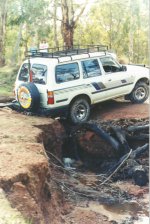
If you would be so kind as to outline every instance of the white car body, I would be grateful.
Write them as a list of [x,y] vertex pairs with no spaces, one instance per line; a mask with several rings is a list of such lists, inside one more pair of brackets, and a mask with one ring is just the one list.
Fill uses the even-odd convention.
[[[145,67],[141,66],[131,65],[126,65],[127,70],[121,70],[122,67],[110,53],[96,52],[97,53],[92,53],[69,56],[57,58],[31,57],[30,59],[30,65],[31,69],[36,65],[44,65],[47,69],[45,73],[46,79],[45,84],[34,83],[36,86],[40,94],[40,108],[47,109],[50,111],[57,109],[68,108],[72,101],[77,97],[84,96],[88,97],[91,105],[114,98],[130,94],[139,80],[143,80],[148,83],[149,75],[149,69]],[[69,66],[77,66],[79,70],[78,72],[79,77],[77,79],[64,81],[68,77],[70,78],[68,73],[61,74],[61,72],[56,74],[56,68],[61,71],[64,65]],[[108,71],[106,72],[103,67],[105,63],[107,64],[108,59],[114,63],[119,67],[120,65],[120,70],[115,72]],[[25,81],[19,80],[22,65],[17,76],[15,84],[16,99],[19,86]],[[98,71],[102,74],[96,76],[96,70],[92,70],[95,72],[90,72],[90,69],[92,69],[88,63],[92,63],[97,62]],[[89,70],[87,74],[91,76],[85,78],[83,70],[83,64],[89,66],[88,68]],[[48,92],[53,93],[54,102],[50,104],[48,102]],[[56,80],[56,75],[62,80],[58,83]],[[29,61],[25,60],[23,64],[27,64]],[[102,66],[102,59],[105,62]],[[29,82],[29,79],[24,82]],[[76,75],[75,71],[74,73],[75,77]]]

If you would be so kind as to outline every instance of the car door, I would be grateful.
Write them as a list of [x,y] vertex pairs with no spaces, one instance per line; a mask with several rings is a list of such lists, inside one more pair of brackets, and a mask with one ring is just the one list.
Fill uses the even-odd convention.
[[103,79],[104,73],[103,75],[102,69],[97,58],[90,58],[92,59],[88,59],[81,61],[81,65],[83,77],[84,81],[83,80],[84,84],[88,87],[88,90],[92,103],[96,103],[102,101],[104,101],[106,97],[106,95],[104,91],[102,91],[103,87]]
[[110,56],[100,57],[100,61],[104,70],[105,74],[103,78],[103,83],[105,87],[104,91],[106,91],[106,97],[109,98],[113,98],[119,96],[124,95],[129,92],[129,87],[130,89],[133,83],[133,75],[128,72],[125,66],[120,65],[113,57]]

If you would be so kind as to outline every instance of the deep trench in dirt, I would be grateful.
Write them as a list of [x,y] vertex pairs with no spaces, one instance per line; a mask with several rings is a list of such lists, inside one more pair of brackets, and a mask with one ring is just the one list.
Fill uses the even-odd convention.
[[[149,143],[149,119],[119,119],[117,120],[107,121],[103,122],[97,121],[91,121],[85,124],[73,126],[64,120],[60,121],[63,126],[65,130],[66,135],[63,140],[62,151],[62,158],[71,158],[75,164],[77,162],[81,162],[84,169],[90,170],[94,172],[103,172],[107,171],[112,164],[117,162],[121,156],[130,151],[130,149],[135,150],[139,147]],[[128,132],[126,138],[124,132],[131,128],[132,129],[139,126],[144,128],[141,130],[136,130],[134,134],[132,130]],[[123,135],[119,138],[114,131],[113,128],[117,128],[119,127],[119,133],[121,130]],[[148,156],[148,151],[147,149],[145,154],[144,152],[144,156]],[[109,141],[109,137],[111,137],[113,141]],[[139,163],[142,163],[142,157],[139,161]],[[99,134],[98,132],[97,129],[101,129]],[[124,139],[120,139],[124,136]],[[126,142],[123,142],[125,138]]]
[[[110,223],[120,224],[127,223],[133,224],[139,217],[137,216],[142,214],[143,221],[138,222],[140,223],[144,223],[148,216],[147,207],[143,204],[139,205],[139,203],[133,195],[128,193],[124,188],[122,189],[118,184],[119,181],[132,183],[133,185],[136,184],[132,174],[129,174],[129,169],[133,168],[133,166],[138,164],[138,166],[144,169],[145,180],[143,185],[148,185],[148,170],[149,166],[148,155],[148,150],[146,150],[135,160],[137,164],[134,164],[129,155],[118,169],[111,173],[110,172],[114,166],[125,153],[123,150],[122,145],[117,149],[123,151],[118,151],[108,142],[99,136],[93,131],[81,126],[73,126],[64,120],[59,120],[65,131],[61,138],[63,142],[62,147],[56,149],[55,147],[54,138],[52,141],[46,134],[46,130],[44,126],[42,128],[45,134],[44,145],[49,161],[51,173],[51,179],[56,185],[60,191],[65,202],[70,205],[73,206],[72,209],[76,207],[84,207],[84,209],[89,210],[95,208],[94,212],[98,213],[101,209],[102,214],[109,217],[109,214],[113,214]],[[94,124],[99,127],[112,137],[118,142],[119,142],[111,127],[120,127],[125,132],[129,127],[138,126],[146,126],[150,123],[148,119],[119,119],[117,120],[112,120],[104,122],[100,121],[90,121],[89,124]],[[134,137],[132,131],[130,132],[130,136],[127,137],[128,148],[133,151],[149,142],[148,137],[148,129],[140,131],[135,131]],[[122,218],[115,218],[116,214],[123,214]],[[140,174],[138,174],[138,178],[140,178]],[[70,223],[68,220],[68,222],[64,221],[66,223]]]
[[[120,119],[103,121],[102,120],[91,120],[85,125],[73,126],[64,120],[56,121],[36,116],[29,116],[11,112],[13,111],[5,109],[0,113],[3,120],[1,124],[4,130],[0,132],[1,141],[5,144],[0,147],[3,165],[1,172],[0,186],[6,193],[8,198],[14,207],[18,209],[25,217],[29,217],[36,224],[69,224],[73,223],[78,224],[91,224],[95,223],[106,224],[135,224],[137,220],[139,224],[147,224],[148,212],[148,203],[146,198],[148,191],[148,180],[147,174],[149,165],[147,147],[143,150],[141,155],[133,161],[134,155],[130,152],[148,143],[148,128],[133,132],[127,127],[138,126],[147,126],[149,121],[146,119]],[[129,170],[133,171],[133,167],[137,165],[141,167],[140,172],[145,181],[144,186],[138,186]],[[127,143],[118,138],[115,131],[112,127],[121,127],[122,136],[126,138]],[[121,166],[118,163],[124,155]],[[7,160],[10,166],[5,168]],[[109,139],[108,135],[116,140]],[[18,126],[16,130],[16,123]]]

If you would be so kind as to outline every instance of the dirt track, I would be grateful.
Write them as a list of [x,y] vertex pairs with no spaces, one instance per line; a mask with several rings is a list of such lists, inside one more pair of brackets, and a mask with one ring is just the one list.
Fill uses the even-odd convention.
[[149,107],[148,100],[146,103],[142,104],[132,104],[131,102],[123,101],[122,99],[118,99],[116,100],[112,100],[104,102],[100,104],[98,104],[93,108],[92,113],[91,119],[94,120],[100,119],[103,120],[124,119],[122,118],[144,118],[149,117]]
[[[64,223],[69,224],[73,223],[78,224],[97,224],[120,223],[118,222],[109,221],[108,213],[96,211],[101,208],[99,207],[88,205],[88,209],[86,206],[78,206],[74,209],[71,209],[72,205],[66,204],[64,198],[55,185],[51,180],[51,169],[49,169],[48,160],[43,146],[48,150],[55,153],[61,158],[61,149],[62,139],[65,134],[59,122],[46,118],[28,116],[16,113],[10,109],[4,108],[0,110],[1,129],[0,130],[0,139],[1,143],[0,148],[0,186],[4,191],[7,198],[13,207],[17,208],[25,218],[31,220],[36,224],[59,224]],[[145,118],[149,117],[148,110],[148,104],[136,105],[129,103],[118,101],[109,101],[96,106],[92,111],[91,120],[110,120],[122,118]],[[130,183],[126,183],[126,190],[127,190],[137,197],[147,197],[148,187],[135,187]],[[12,224],[11,220],[8,224]],[[3,224],[0,217],[1,224]]]

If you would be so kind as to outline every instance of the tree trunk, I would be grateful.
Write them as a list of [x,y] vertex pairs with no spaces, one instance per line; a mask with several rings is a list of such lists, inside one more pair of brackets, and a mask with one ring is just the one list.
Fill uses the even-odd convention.
[[74,29],[75,29],[77,22],[78,21],[80,17],[83,13],[87,4],[87,0],[84,5],[81,9],[79,13],[76,17],[75,19],[74,14],[73,1],[71,0],[61,0],[62,19],[61,24],[61,31],[63,39],[64,45],[67,49],[72,48],[73,46]]
[[0,3],[0,67],[4,65],[5,65],[5,42],[6,26],[7,13],[7,9],[6,4],[7,6],[7,0],[6,0]]
[[112,49],[112,15],[111,4],[109,7],[110,18],[109,21],[109,30],[108,34],[109,38],[109,49]]
[[54,41],[55,47],[58,47],[59,46],[57,34],[57,14],[58,0],[54,0]]
[[73,27],[68,26],[70,25],[66,26],[65,23],[62,27],[62,32],[63,38],[64,46],[68,49],[73,47],[73,36],[74,32],[73,31]]
[[11,63],[14,64],[15,64],[17,57],[18,52],[19,50],[19,46],[21,41],[22,33],[23,24],[21,23],[19,27],[18,37],[17,38],[16,43],[14,48],[13,53],[11,60]]
[[[74,25],[74,21],[72,20],[70,20],[69,15],[70,17],[69,13],[70,15],[69,9],[69,5],[67,0],[61,0],[62,17],[61,28],[62,35],[64,44],[65,47],[70,48],[73,46],[73,35]],[[70,3],[71,5],[71,2]]]

